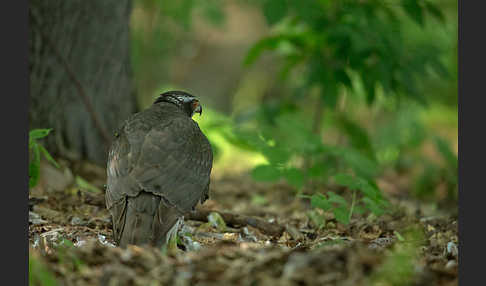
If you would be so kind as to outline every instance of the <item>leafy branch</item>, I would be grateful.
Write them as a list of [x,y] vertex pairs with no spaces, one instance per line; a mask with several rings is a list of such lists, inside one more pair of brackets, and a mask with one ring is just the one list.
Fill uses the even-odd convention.
[[37,141],[47,136],[53,129],[34,129],[29,132],[29,151],[30,155],[29,166],[29,188],[34,188],[37,184],[39,179],[41,155],[49,162],[53,164],[55,167],[59,168],[58,164],[52,157],[49,152]]

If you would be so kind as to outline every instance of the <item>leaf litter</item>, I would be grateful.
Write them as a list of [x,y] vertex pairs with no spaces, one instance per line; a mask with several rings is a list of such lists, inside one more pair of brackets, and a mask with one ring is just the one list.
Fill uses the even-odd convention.
[[[111,221],[104,204],[104,194],[80,189],[75,180],[62,190],[37,190],[29,199],[29,278],[32,285],[43,285],[51,281],[56,285],[458,285],[458,243],[457,218],[453,215],[436,212],[426,216],[416,202],[390,197],[394,208],[392,212],[379,217],[354,215],[347,226],[339,223],[332,213],[320,213],[321,222],[317,223],[309,214],[319,210],[311,209],[309,200],[296,198],[292,187],[282,183],[272,184],[255,183],[247,176],[234,176],[214,179],[211,184],[211,199],[197,209],[209,215],[204,219],[186,219],[179,232],[178,252],[146,246],[129,246],[125,249],[117,248],[112,238]],[[85,167],[92,175],[80,175],[87,178],[93,187],[102,191],[103,173]],[[267,224],[281,227],[282,232],[269,232],[263,229]],[[252,217],[265,223],[260,225],[243,224]],[[239,219],[232,222],[223,220],[225,212]],[[255,193],[260,199],[255,201]]]

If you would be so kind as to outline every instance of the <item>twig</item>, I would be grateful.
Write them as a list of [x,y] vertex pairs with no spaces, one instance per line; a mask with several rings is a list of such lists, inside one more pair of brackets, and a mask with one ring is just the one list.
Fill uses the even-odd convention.
[[235,214],[228,212],[224,212],[212,210],[202,210],[200,209],[193,212],[186,214],[185,217],[191,220],[201,221],[208,222],[208,215],[212,212],[216,212],[221,215],[227,225],[234,227],[239,226],[246,226],[248,225],[254,227],[267,234],[276,237],[280,237],[285,229],[285,227],[274,223],[270,223],[260,218],[252,217],[239,214]]
[[356,192],[358,191],[354,190],[352,200],[352,202],[349,214],[348,221],[350,221],[354,210],[356,199]]
[[41,36],[46,42],[50,47],[58,59],[61,63],[68,75],[70,79],[74,84],[78,91],[78,93],[85,105],[87,110],[91,117],[93,121],[95,127],[99,132],[102,137],[105,144],[107,148],[109,147],[111,140],[109,135],[107,131],[103,126],[96,112],[90,99],[86,94],[82,85],[78,79],[67,61],[61,54],[52,40],[42,29],[40,25],[35,16],[32,14],[31,20],[32,19],[39,32]]

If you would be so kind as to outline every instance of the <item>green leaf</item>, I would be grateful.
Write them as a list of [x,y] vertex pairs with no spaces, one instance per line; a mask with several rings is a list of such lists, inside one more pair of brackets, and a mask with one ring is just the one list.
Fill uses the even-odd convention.
[[31,154],[31,159],[29,163],[29,187],[32,188],[36,186],[38,182],[40,173],[40,154],[39,145],[35,143],[31,149],[32,153]]
[[342,69],[335,71],[335,77],[338,82],[340,82],[347,87],[351,88],[352,87],[352,83],[350,78],[346,72],[346,71],[343,70]]
[[211,226],[215,227],[218,231],[225,232],[227,228],[226,224],[224,220],[220,214],[216,212],[211,212],[208,216],[208,222],[209,222]]
[[347,208],[348,204],[348,202],[341,196],[331,191],[327,192],[329,198],[329,202],[335,203],[339,205],[340,206]]
[[267,200],[264,196],[257,194],[253,194],[251,198],[251,200],[252,204],[259,205],[263,205],[267,204],[268,201]]
[[368,180],[358,177],[354,177],[348,174],[338,174],[334,176],[335,182],[340,185],[348,187],[351,190],[358,190],[362,192],[366,196],[370,198],[375,201],[382,200],[380,191],[376,185],[371,184]]
[[363,79],[363,83],[366,91],[366,99],[368,104],[371,105],[374,101],[376,96],[375,89],[375,83],[374,79],[369,76],[365,76],[361,79]]
[[354,213],[359,214],[364,214],[366,211],[365,207],[361,205],[355,205],[354,209]]
[[242,130],[241,130],[236,129],[231,132],[223,130],[221,134],[229,143],[244,150],[252,151],[256,151],[259,144],[261,140],[259,140],[255,133],[249,132]]
[[68,248],[73,248],[74,246],[73,242],[71,240],[64,238],[63,238],[60,243],[60,245],[65,247]]
[[289,2],[293,12],[298,15],[302,22],[312,24],[323,14],[323,6],[331,1],[326,1],[304,0],[290,0]]
[[393,232],[395,236],[396,236],[398,240],[402,242],[405,241],[405,240],[401,234],[397,231],[396,230]]
[[53,164],[56,168],[60,168],[60,166],[58,164],[52,157],[48,152],[43,146],[39,144],[39,148],[42,153],[47,160],[48,161]]
[[333,209],[333,213],[337,221],[341,223],[346,225],[349,224],[349,216],[348,209],[345,207],[341,207]]
[[364,195],[374,200],[380,200],[381,198],[381,194],[379,190],[373,186],[372,186],[366,182],[358,189],[364,194]]
[[349,138],[352,146],[366,154],[371,160],[375,160],[375,152],[372,146],[371,141],[368,135],[366,130],[346,116],[342,114],[339,118],[338,123],[342,130],[345,131]]
[[261,54],[263,51],[268,50],[273,50],[277,48],[280,42],[281,42],[287,39],[287,36],[283,35],[279,35],[275,36],[269,37],[262,39],[252,46],[248,52],[243,62],[243,66],[248,66],[252,64]]
[[327,82],[325,83],[324,84],[323,91],[321,95],[324,104],[332,109],[336,108],[338,98],[338,94],[337,87],[335,83]]
[[268,160],[271,164],[282,164],[286,162],[287,162],[291,155],[288,151],[282,148],[266,146],[262,149],[262,153]]
[[102,191],[97,187],[91,184],[79,176],[76,176],[75,181],[76,185],[80,188],[91,192],[98,193],[102,193]]
[[436,136],[435,138],[435,142],[437,149],[444,159],[450,168],[457,170],[458,166],[457,157],[452,150],[447,141],[440,137]]
[[263,9],[263,13],[266,19],[266,20],[269,25],[273,25],[278,22],[286,16],[287,12],[287,4],[286,0],[267,0],[264,2]]
[[286,169],[283,174],[287,182],[291,185],[298,189],[301,188],[304,184],[304,175],[302,171],[298,169],[294,168],[288,168],[290,169]]
[[319,208],[325,211],[326,211],[332,208],[332,206],[330,202],[327,199],[325,195],[318,193],[311,196],[311,206],[315,208]]
[[267,165],[263,164],[257,166],[252,170],[251,174],[254,180],[259,181],[268,181],[266,182],[276,181],[281,178],[281,173],[278,169],[271,165]]
[[419,4],[418,0],[402,0],[402,5],[404,8],[407,14],[416,22],[422,27],[424,23],[424,19],[422,7]]
[[451,76],[445,65],[437,58],[431,58],[428,62],[433,70],[441,77],[446,79]]
[[334,178],[335,182],[339,185],[348,187],[350,190],[354,190],[358,189],[359,185],[356,179],[352,176],[348,174],[345,174],[341,173],[343,174],[338,174],[334,176]]
[[425,7],[430,14],[431,14],[437,19],[443,23],[445,22],[445,18],[443,13],[442,12],[437,6],[433,4],[428,1],[425,2]]
[[324,216],[320,214],[314,209],[314,210],[309,211],[307,214],[310,219],[313,223],[318,229],[322,229],[325,225],[326,221]]
[[225,14],[222,8],[220,1],[200,1],[198,4],[202,6],[203,11],[204,15],[213,25],[218,26],[222,25],[224,23],[225,19]]
[[327,165],[319,162],[317,163],[315,163],[312,167],[307,170],[307,175],[310,177],[317,178],[321,178],[325,177],[325,174],[328,170]]
[[[153,1],[154,5],[160,3],[162,7],[157,8],[164,12],[164,14],[170,17],[180,24],[184,29],[189,30],[192,24],[192,13],[196,3],[194,0],[181,0],[177,1]],[[149,2],[148,0],[144,2]]]
[[379,206],[376,202],[371,199],[367,197],[365,197],[361,199],[365,205],[371,212],[377,216],[381,216],[385,212],[383,208]]
[[29,285],[37,285],[54,286],[58,284],[53,273],[48,269],[46,265],[40,257],[39,258],[29,253],[29,263],[28,268]]
[[428,163],[429,164],[425,164],[425,169],[421,173],[415,180],[414,185],[414,193],[419,197],[428,197],[432,196],[435,187],[440,179],[440,171],[438,167],[432,164]]
[[370,178],[377,174],[378,169],[376,162],[363,155],[359,152],[351,148],[340,149],[340,154],[347,164],[355,171],[357,175],[367,178]]
[[39,139],[45,137],[49,134],[52,129],[34,129],[29,132],[29,140],[34,140]]

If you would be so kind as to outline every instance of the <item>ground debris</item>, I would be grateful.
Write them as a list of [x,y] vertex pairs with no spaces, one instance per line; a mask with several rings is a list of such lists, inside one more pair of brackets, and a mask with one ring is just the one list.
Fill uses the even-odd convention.
[[[61,285],[370,285],[379,279],[388,279],[386,273],[379,277],[380,269],[394,269],[396,263],[403,260],[400,250],[409,243],[405,234],[405,228],[411,225],[418,226],[424,235],[424,242],[415,250],[419,255],[418,260],[405,261],[414,267],[411,271],[413,285],[457,285],[458,252],[457,219],[442,215],[423,218],[409,215],[404,211],[377,217],[354,216],[349,225],[343,225],[327,214],[325,226],[316,227],[308,215],[310,209],[307,201],[293,199],[294,195],[280,184],[274,185],[262,185],[248,182],[249,178],[241,177],[228,179],[223,178],[212,182],[211,199],[194,213],[185,216],[185,223],[180,231],[178,245],[182,250],[174,253],[146,246],[129,246],[125,249],[117,247],[112,239],[111,219],[104,205],[104,195],[71,189],[56,191],[49,190],[48,196],[36,196],[43,199],[33,199],[29,216],[29,235],[31,259],[42,264]],[[264,204],[256,203],[251,194],[253,190],[266,199]],[[90,170],[91,177],[103,172]]]
[[202,221],[207,221],[214,215],[211,213],[217,213],[224,221],[227,225],[234,226],[246,226],[248,225],[257,228],[261,231],[268,234],[273,236],[278,237],[282,234],[285,228],[275,223],[271,223],[257,217],[253,217],[234,213],[212,210],[203,209],[199,209],[194,212],[189,213],[186,217],[188,219]]

